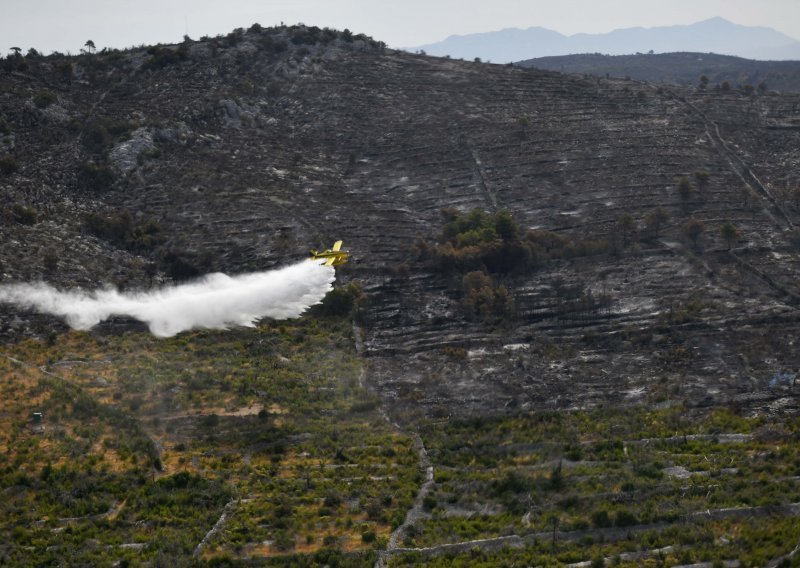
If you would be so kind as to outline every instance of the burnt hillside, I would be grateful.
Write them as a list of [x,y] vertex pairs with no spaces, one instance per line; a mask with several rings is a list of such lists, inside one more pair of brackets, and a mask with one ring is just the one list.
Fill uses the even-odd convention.
[[[304,27],[255,29],[225,37],[145,49],[83,55],[9,58],[0,77],[0,185],[4,206],[0,237],[3,282],[42,279],[64,286],[135,286],[217,270],[236,273],[282,264],[302,256],[306,250],[342,238],[355,259],[339,273],[341,281],[359,280],[366,294],[358,317],[363,355],[373,362],[370,382],[384,397],[430,415],[518,408],[555,408],[677,400],[706,405],[725,401],[761,409],[795,404],[784,386],[769,382],[776,372],[798,368],[798,238],[793,226],[800,220],[800,96],[655,87],[645,83],[568,76],[549,71],[441,59],[391,51],[368,38]],[[465,306],[462,273],[441,268],[434,248],[443,227],[442,208],[511,212],[520,229],[553,232],[566,249],[524,270],[489,274],[492,286],[504,286],[514,306],[494,321],[474,317]],[[5,336],[50,328],[56,321],[3,310]],[[736,229],[726,239],[720,229],[728,222]]]
[[[726,82],[731,89],[740,89],[746,94],[755,90],[774,90],[782,92],[800,92],[800,61],[762,61],[712,53],[677,52],[672,53],[623,55],[606,55],[595,53],[534,58],[517,63],[520,67],[552,70],[567,73],[583,73],[602,77],[631,78],[636,80],[665,83],[711,89],[721,89]],[[704,86],[700,79],[705,76],[707,81]]]

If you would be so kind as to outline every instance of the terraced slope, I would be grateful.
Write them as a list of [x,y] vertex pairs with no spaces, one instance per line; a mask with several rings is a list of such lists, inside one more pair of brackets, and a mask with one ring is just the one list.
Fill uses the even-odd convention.
[[[519,408],[561,408],[666,398],[711,404],[728,400],[756,407],[780,403],[786,393],[766,387],[774,373],[799,366],[792,339],[797,330],[796,252],[788,233],[796,221],[798,97],[771,94],[703,93],[628,81],[591,79],[387,51],[365,39],[309,41],[303,27],[233,32],[230,37],[123,53],[37,60],[2,76],[4,145],[19,167],[0,178],[7,202],[37,209],[36,223],[21,224],[10,210],[1,229],[4,281],[43,278],[60,284],[144,286],[167,275],[218,270],[240,272],[286,262],[311,247],[342,237],[356,259],[340,273],[342,280],[360,280],[368,299],[360,314],[365,356],[374,360],[369,382],[387,399],[410,403],[411,410],[432,415]],[[419,252],[422,241],[433,245],[443,225],[441,209],[510,211],[522,229],[545,229],[572,239],[606,242],[601,254],[552,261],[527,274],[498,276],[513,295],[515,312],[499,331],[468,319],[460,308],[460,277],[444,275]],[[86,230],[87,214],[115,215],[129,210],[139,231],[118,239]],[[37,321],[46,329],[53,321],[4,316],[7,335]],[[708,172],[687,197],[680,194],[678,179]],[[690,218],[706,227],[695,244],[684,235]],[[733,223],[739,234],[730,244],[719,233],[725,222]],[[154,242],[138,240],[149,222],[159,228]],[[634,223],[623,236],[618,220],[626,213]],[[667,217],[654,225],[651,214],[660,208]],[[602,306],[577,300],[603,297]]]

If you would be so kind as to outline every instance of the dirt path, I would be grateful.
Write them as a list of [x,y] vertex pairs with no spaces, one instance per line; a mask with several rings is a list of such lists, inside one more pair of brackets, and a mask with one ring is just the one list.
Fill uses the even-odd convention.
[[223,527],[228,517],[232,514],[239,503],[247,501],[236,498],[232,498],[225,506],[219,518],[213,527],[208,531],[200,542],[196,547],[193,553],[193,557],[197,557],[200,556],[203,550],[214,537]]
[[[424,479],[419,489],[412,506],[407,512],[402,524],[394,530],[391,534],[385,551],[381,551],[375,564],[375,568],[385,568],[385,559],[393,551],[398,549],[398,545],[402,540],[408,528],[425,515],[423,508],[423,501],[430,491],[434,482],[434,468],[431,462],[421,436],[417,433],[413,433],[414,445],[420,461],[420,468],[424,469]],[[363,344],[360,327],[353,321],[353,333],[355,341],[356,350],[359,355],[363,354]],[[379,411],[384,420],[399,432],[403,432],[402,428],[390,418],[382,404]],[[363,367],[359,379],[359,383],[362,388],[366,388],[366,371]]]
[[433,487],[434,481],[434,468],[430,460],[423,442],[419,434],[415,433],[413,435],[416,450],[420,459],[420,466],[425,470],[425,478],[421,485],[412,507],[407,513],[403,523],[396,529],[392,532],[387,546],[387,550],[392,550],[398,548],[398,544],[407,531],[408,527],[412,525],[419,519],[425,516],[423,509],[423,501]]

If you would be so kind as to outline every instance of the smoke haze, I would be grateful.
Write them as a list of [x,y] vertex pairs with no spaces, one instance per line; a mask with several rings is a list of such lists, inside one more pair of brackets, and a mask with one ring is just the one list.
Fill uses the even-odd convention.
[[0,301],[64,318],[68,325],[74,329],[85,330],[112,316],[130,316],[146,323],[153,334],[159,337],[169,337],[193,328],[227,329],[232,326],[252,326],[261,318],[283,319],[297,317],[309,307],[320,302],[331,289],[335,276],[334,269],[311,260],[305,261],[280,269],[230,277],[220,273],[210,274],[194,282],[141,292],[120,292],[111,288],[88,292],[80,290],[60,291],[46,283],[0,285]]

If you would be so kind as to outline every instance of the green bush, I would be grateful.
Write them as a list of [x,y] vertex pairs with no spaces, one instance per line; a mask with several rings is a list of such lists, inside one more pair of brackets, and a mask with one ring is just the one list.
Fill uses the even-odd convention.
[[38,219],[38,215],[36,209],[18,204],[14,204],[11,211],[13,220],[19,224],[28,225],[34,225]]
[[105,126],[98,122],[93,122],[88,124],[82,134],[81,141],[85,149],[92,153],[99,154],[104,152],[112,145],[113,141],[112,137]]
[[148,48],[146,53],[150,56],[141,67],[144,69],[150,69],[155,70],[187,60],[188,52],[188,44],[182,43],[175,49],[169,47],[155,46]]
[[57,96],[53,93],[49,91],[40,91],[33,96],[33,102],[36,107],[42,109],[47,107],[53,104],[57,101]]
[[87,231],[96,236],[123,248],[134,251],[150,251],[163,242],[164,238],[161,234],[161,228],[155,223],[151,221],[136,222],[128,211],[116,214],[106,215],[98,213],[91,213],[86,217],[85,226]]
[[499,497],[509,494],[517,494],[529,492],[532,486],[529,480],[514,470],[510,470],[505,473],[502,478],[494,482],[492,486],[492,494]]
[[104,164],[100,164],[93,162],[85,162],[80,167],[78,173],[78,182],[80,187],[85,190],[95,193],[105,192],[110,189],[115,180],[114,174],[110,167]]
[[163,254],[161,260],[167,274],[172,279],[178,281],[186,280],[198,277],[203,273],[204,263],[198,262],[191,258],[187,252],[176,250],[169,250]]
[[579,257],[607,253],[611,248],[606,240],[574,240],[545,230],[531,230],[522,235],[518,225],[511,215],[504,210],[491,215],[478,209],[462,215],[453,209],[446,209],[442,211],[445,221],[440,244],[434,248],[433,256],[441,272],[467,272],[482,270],[492,273],[528,272],[539,267],[549,259]]
[[318,27],[313,26],[309,27],[296,27],[293,32],[291,38],[291,42],[297,45],[313,45],[320,41],[322,30]]
[[612,523],[611,519],[607,510],[601,510],[597,511],[594,511],[591,516],[592,525],[597,528],[605,528],[610,527]]
[[463,296],[461,304],[468,318],[475,319],[489,323],[496,323],[506,319],[514,313],[514,303],[513,298],[506,287],[502,284],[497,285],[488,274],[482,271],[474,271],[465,275],[462,279],[462,286]]
[[45,254],[43,258],[43,265],[45,269],[48,273],[53,273],[57,270],[59,257],[54,251],[48,250]]
[[66,82],[71,82],[73,72],[74,68],[72,63],[68,61],[63,61],[55,65],[56,75]]
[[0,157],[0,171],[5,175],[9,175],[14,173],[18,171],[19,165],[16,159],[11,156],[8,155]]
[[314,313],[325,316],[340,317],[351,315],[356,307],[358,301],[363,295],[361,288],[357,283],[349,283],[348,285],[333,289],[327,294],[320,305],[314,307]]
[[288,44],[282,39],[274,37],[270,35],[264,35],[260,41],[261,47],[266,51],[272,53],[279,53],[284,51],[288,48]]
[[628,511],[624,510],[616,511],[614,523],[616,527],[626,527],[635,525],[639,523],[638,518],[632,513]]

